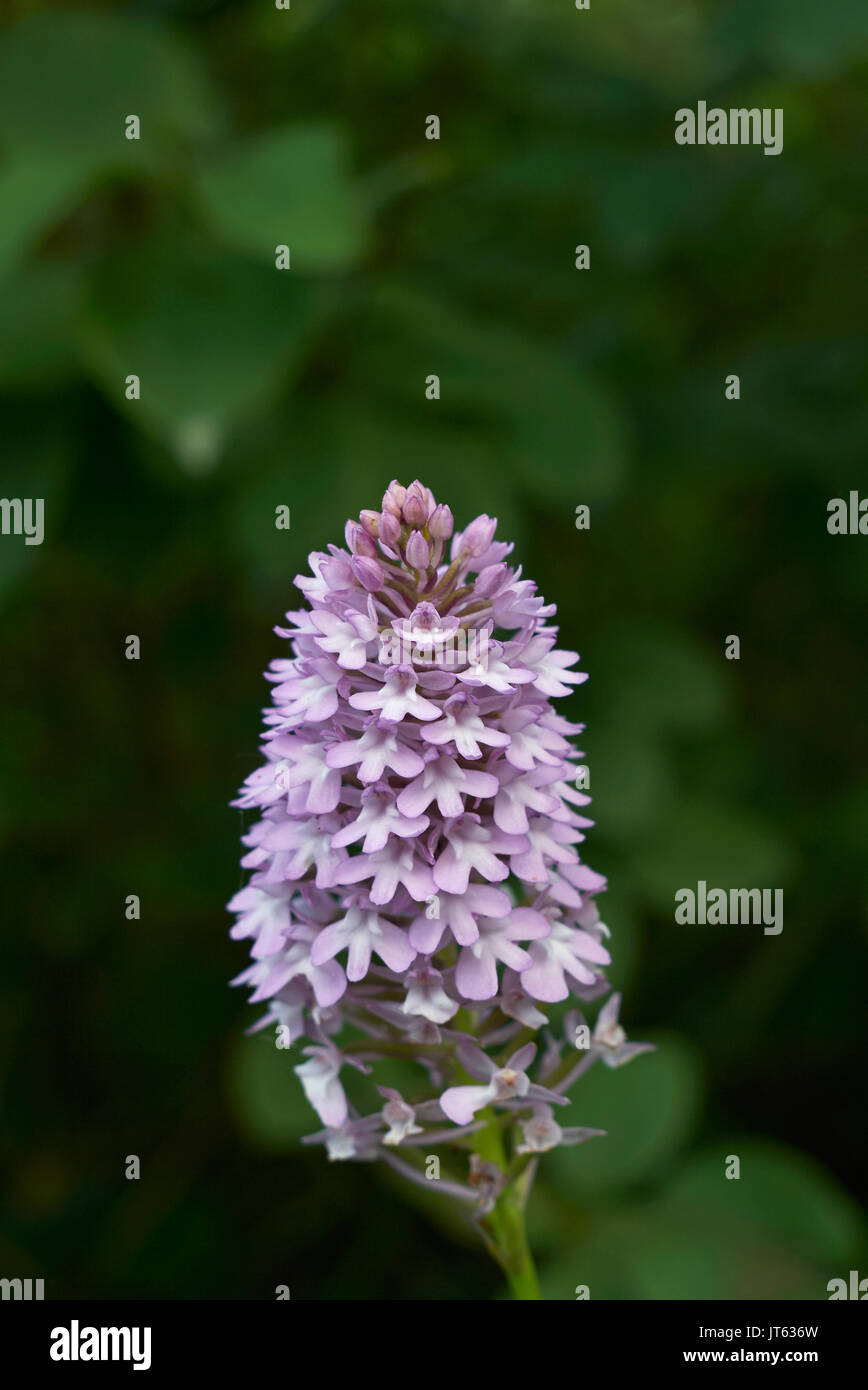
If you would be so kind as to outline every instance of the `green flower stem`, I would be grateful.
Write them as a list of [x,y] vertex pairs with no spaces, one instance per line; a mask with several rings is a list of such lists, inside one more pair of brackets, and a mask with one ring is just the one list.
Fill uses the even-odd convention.
[[[513,1296],[517,1300],[541,1300],[541,1295],[536,1272],[527,1239],[525,1225],[525,1207],[533,1174],[533,1166],[524,1164],[515,1178],[502,1191],[493,1209],[480,1223],[490,1251],[504,1270]],[[505,1173],[508,1167],[500,1125],[491,1112],[483,1112],[489,1122],[476,1137],[474,1149],[481,1159],[494,1164]]]

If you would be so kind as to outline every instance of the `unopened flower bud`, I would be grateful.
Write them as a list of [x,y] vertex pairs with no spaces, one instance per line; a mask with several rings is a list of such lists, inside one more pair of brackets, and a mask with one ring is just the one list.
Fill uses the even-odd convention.
[[419,531],[414,530],[409,537],[405,551],[407,562],[411,567],[419,571],[424,571],[428,566],[430,558],[430,550],[427,542]]
[[416,479],[408,490],[408,493],[415,490],[425,504],[428,514],[435,508],[436,501],[432,492],[429,488]]
[[379,534],[379,513],[369,509],[365,509],[360,514],[359,521],[369,536],[376,540]]
[[406,489],[394,479],[384,494],[382,505],[383,510],[399,518],[401,513],[401,508],[406,496]]
[[429,534],[436,540],[446,540],[450,538],[453,532],[454,524],[453,517],[450,507],[445,504],[440,504],[435,507],[428,524]]
[[381,544],[393,550],[400,539],[401,533],[401,526],[398,517],[392,512],[385,510],[379,516],[379,539]]
[[428,490],[417,480],[408,489],[402,508],[402,516],[405,522],[412,527],[419,528],[425,525],[430,511]]
[[402,508],[402,518],[407,525],[417,528],[423,527],[427,519],[427,512],[421,499],[417,497],[408,497]]

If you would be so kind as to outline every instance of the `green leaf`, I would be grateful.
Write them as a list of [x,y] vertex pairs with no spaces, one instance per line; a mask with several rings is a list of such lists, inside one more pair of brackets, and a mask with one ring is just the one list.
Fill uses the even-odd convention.
[[868,12],[862,0],[827,0],[820,6],[812,0],[734,0],[720,9],[709,29],[709,46],[724,59],[743,64],[754,57],[762,57],[777,71],[799,77],[821,78],[830,76],[854,63],[868,40]]
[[[206,472],[219,459],[227,434],[268,405],[300,372],[317,320],[320,297],[310,286],[226,254],[158,244],[111,261],[95,287],[82,345],[85,359],[113,404],[134,423],[159,437],[190,472]],[[125,379],[132,373],[140,378],[140,400],[125,399]]]
[[266,1029],[261,1035],[237,1038],[228,1058],[227,1085],[230,1105],[241,1128],[248,1137],[262,1148],[277,1152],[296,1151],[302,1135],[315,1132],[322,1127],[316,1114],[306,1101],[301,1083],[292,1068],[304,1060],[298,1048],[291,1051],[275,1047],[275,1031]]
[[87,169],[80,159],[50,155],[27,154],[13,157],[0,167],[0,278],[7,276],[18,264],[41,235],[67,214],[79,199],[87,181]]
[[62,262],[41,262],[26,267],[8,280],[3,289],[3,313],[0,317],[0,383],[5,388],[28,389],[48,382],[53,384],[76,372],[78,365],[74,346],[75,320],[80,308],[83,289],[81,272],[77,266]]
[[649,1203],[592,1216],[581,1236],[561,1242],[557,1255],[541,1269],[541,1287],[545,1300],[575,1300],[578,1286],[587,1286],[591,1302],[609,1300],[719,1298],[720,1281],[714,1281],[715,1252],[680,1231],[665,1228],[655,1217],[655,1207]]
[[[571,1299],[577,1283],[589,1284],[591,1299],[707,1300],[750,1299],[825,1299],[830,1278],[846,1277],[864,1238],[864,1223],[858,1207],[825,1170],[806,1154],[766,1141],[742,1136],[721,1141],[712,1148],[690,1158],[659,1197],[607,1211],[594,1211],[578,1221],[568,1208],[561,1215],[562,1240],[548,1245],[558,1256],[543,1270],[542,1283],[545,1298]],[[741,1158],[740,1178],[725,1177],[727,1158],[733,1154]],[[581,1206],[573,1209],[581,1219]]]
[[598,198],[601,238],[612,255],[638,267],[644,265],[673,244],[681,247],[710,234],[733,188],[743,176],[742,167],[731,160],[723,165],[697,160],[686,170],[683,149],[643,149],[640,158],[611,150],[590,152],[586,175]]
[[196,185],[204,212],[217,233],[234,246],[274,267],[276,246],[289,246],[292,269],[281,273],[340,270],[356,262],[365,249],[368,234],[366,211],[350,172],[344,138],[339,129],[325,124],[295,125],[254,137],[230,147],[197,175]]
[[[557,1114],[558,1124],[586,1126],[606,1130],[607,1136],[574,1148],[557,1149],[542,1160],[553,1184],[568,1197],[579,1202],[592,1194],[612,1192],[644,1179],[674,1156],[692,1135],[696,1124],[703,1085],[701,1068],[697,1054],[687,1042],[675,1036],[636,1038],[642,1041],[658,1041],[658,1051],[640,1056],[619,1069],[610,1069],[600,1063],[577,1082],[571,1094],[571,1104]],[[629,1012],[625,1019],[629,1029]]]
[[571,1298],[574,1285],[580,1282],[589,1285],[591,1299],[658,1300],[809,1299],[825,1296],[825,1282],[817,1265],[769,1239],[762,1230],[731,1221],[725,1228],[709,1221],[705,1210],[696,1211],[688,1223],[654,1200],[594,1216],[585,1237],[566,1258],[557,1259],[544,1273],[542,1282],[546,1297]]
[[[0,36],[0,129],[5,143],[12,148],[45,155],[67,154],[88,161],[91,168],[108,163],[124,166],[148,163],[156,152],[175,151],[179,138],[197,139],[215,130],[217,122],[214,100],[205,76],[191,53],[157,24],[130,16],[56,11],[27,15]],[[132,113],[141,119],[141,140],[126,140],[124,119]]]
[[[833,1178],[810,1155],[767,1141],[741,1136],[727,1140],[691,1159],[669,1188],[661,1205],[665,1219],[676,1219],[686,1228],[704,1221],[709,1237],[714,1230],[715,1239],[725,1239],[733,1224],[756,1229],[795,1254],[830,1265],[830,1275],[846,1272],[832,1267],[845,1265],[855,1251],[863,1234],[860,1210]],[[732,1154],[740,1159],[740,1177],[728,1179],[725,1175],[725,1159]]]

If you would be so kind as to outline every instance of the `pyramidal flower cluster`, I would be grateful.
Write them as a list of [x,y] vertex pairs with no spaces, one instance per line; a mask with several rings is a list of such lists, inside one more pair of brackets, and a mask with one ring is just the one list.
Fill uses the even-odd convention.
[[[267,1010],[259,1022],[304,1056],[294,1068],[322,1127],[306,1141],[324,1144],[331,1159],[386,1159],[414,1178],[431,1147],[452,1143],[467,1151],[455,1178],[439,1186],[489,1212],[519,1166],[554,1146],[580,1142],[599,1131],[558,1126],[556,1116],[576,1075],[598,1059],[617,1066],[645,1047],[625,1040],[614,995],[601,1010],[592,1033],[575,1009],[552,1030],[545,1008],[573,996],[590,1001],[606,993],[607,933],[596,903],[606,881],[579,858],[589,797],[575,785],[578,753],[568,739],[582,729],[555,712],[552,703],[587,678],[573,669],[577,655],[556,648],[555,610],[507,560],[513,546],[495,540],[496,521],[483,514],[454,535],[452,512],[419,482],[389,485],[380,511],[366,511],[346,525],[346,545],[310,555],[311,575],[295,579],[306,603],[275,630],[290,643],[290,655],[271,664],[272,704],[265,713],[264,760],[232,803],[259,815],[243,838],[249,883],[231,899],[234,938],[250,940],[252,964],[237,978]],[[375,1084],[378,1059],[399,1056],[417,1062],[418,1086],[413,1095]],[[343,1083],[354,1070],[370,1075],[371,1113],[363,1114],[349,1100]],[[494,1123],[504,1143],[505,1166],[481,1156],[473,1136]]]

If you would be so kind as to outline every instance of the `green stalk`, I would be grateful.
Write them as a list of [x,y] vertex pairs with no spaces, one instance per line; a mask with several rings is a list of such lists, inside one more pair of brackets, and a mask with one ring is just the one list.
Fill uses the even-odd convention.
[[[536,1271],[527,1239],[525,1223],[525,1207],[533,1174],[533,1166],[524,1166],[518,1176],[504,1187],[493,1210],[480,1222],[489,1250],[505,1272],[514,1300],[540,1300],[541,1296]],[[504,1173],[508,1167],[501,1130],[492,1111],[484,1112],[489,1122],[476,1136],[474,1149],[482,1160],[493,1163]]]

